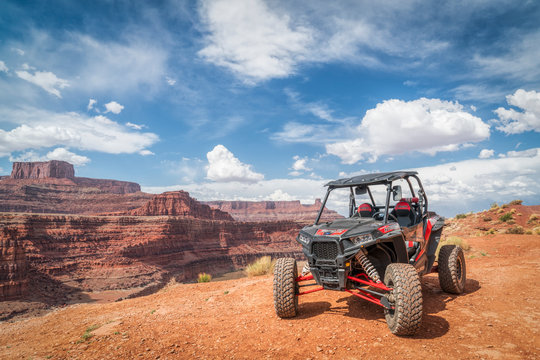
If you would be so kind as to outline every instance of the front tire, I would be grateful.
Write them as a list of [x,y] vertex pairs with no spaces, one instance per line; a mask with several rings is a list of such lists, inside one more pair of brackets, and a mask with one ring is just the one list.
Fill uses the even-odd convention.
[[414,335],[419,329],[421,324],[423,307],[421,283],[419,276],[415,268],[411,264],[398,263],[394,263],[387,266],[385,274],[385,282],[386,286],[393,289],[388,296],[388,300],[395,309],[385,309],[385,316],[388,327],[393,334],[401,336]]
[[440,250],[438,260],[438,276],[440,285],[443,291],[454,294],[460,294],[464,291],[466,280],[466,267],[464,255],[462,248],[455,245],[443,245]]
[[297,316],[298,306],[298,285],[295,279],[298,277],[296,260],[293,258],[279,258],[276,262],[274,270],[273,291],[275,311],[280,318],[289,318]]

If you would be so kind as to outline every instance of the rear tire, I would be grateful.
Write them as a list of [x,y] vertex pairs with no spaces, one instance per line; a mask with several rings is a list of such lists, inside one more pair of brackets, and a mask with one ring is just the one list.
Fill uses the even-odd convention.
[[453,245],[443,245],[440,250],[438,260],[438,276],[440,285],[443,291],[454,294],[460,294],[464,291],[466,280],[466,265],[463,251],[459,246]]
[[298,290],[299,288],[296,279],[298,277],[296,260],[293,258],[279,258],[276,262],[274,270],[273,291],[275,311],[280,318],[289,318],[297,316],[298,304]]
[[393,310],[385,309],[385,316],[388,327],[393,334],[401,336],[414,335],[419,329],[421,324],[423,307],[421,283],[419,276],[415,268],[411,264],[397,263],[393,263],[387,266],[385,274],[385,285],[393,289],[388,296],[388,300],[394,308]]

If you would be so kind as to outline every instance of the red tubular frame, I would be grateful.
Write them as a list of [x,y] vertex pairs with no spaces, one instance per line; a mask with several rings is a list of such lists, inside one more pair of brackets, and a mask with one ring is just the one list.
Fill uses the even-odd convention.
[[[360,279],[356,277],[348,276],[346,277],[350,280],[357,282],[361,284],[370,286],[384,291],[392,291],[393,289],[389,288],[380,282],[375,282],[369,278],[366,274],[362,274],[358,275],[366,278],[366,280]],[[379,299],[368,293],[362,290],[357,288],[358,292],[354,292],[346,288],[345,291],[353,295],[378,305],[382,307],[385,307]],[[295,281],[298,282],[305,281],[315,279],[311,273],[310,275],[296,277]],[[321,287],[304,291],[297,294],[299,296],[307,294],[324,290],[324,287]]]
[[[363,280],[355,277],[349,276],[347,276],[347,278],[356,282],[386,291],[392,291],[393,289],[387,287],[382,283],[377,283],[368,278],[368,280]],[[359,275],[364,275],[365,277],[365,274],[361,274]]]

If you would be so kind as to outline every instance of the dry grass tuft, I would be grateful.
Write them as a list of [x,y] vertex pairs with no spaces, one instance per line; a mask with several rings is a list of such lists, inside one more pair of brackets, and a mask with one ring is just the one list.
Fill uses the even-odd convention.
[[275,260],[272,260],[270,256],[263,256],[247,266],[245,270],[246,274],[251,277],[254,276],[258,276],[270,274],[272,273],[275,265]]
[[198,274],[197,282],[200,283],[210,282],[212,278],[213,277],[209,274],[203,272]]
[[515,226],[510,228],[509,228],[506,230],[506,234],[523,234],[525,233],[524,228],[518,225]]
[[467,241],[459,237],[455,236],[450,236],[450,237],[443,239],[445,240],[440,241],[438,247],[436,251],[436,259],[438,259],[438,255],[441,247],[444,245],[455,245],[460,247],[465,251],[466,251],[470,250],[470,246]]

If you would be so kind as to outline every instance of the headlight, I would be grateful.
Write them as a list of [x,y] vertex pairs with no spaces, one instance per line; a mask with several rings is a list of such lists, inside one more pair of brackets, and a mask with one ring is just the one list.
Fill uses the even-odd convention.
[[301,243],[308,244],[309,244],[309,243],[311,239],[309,237],[302,234],[299,234],[298,239]]
[[351,238],[351,241],[355,244],[365,243],[370,241],[373,240],[373,236],[370,234],[364,234],[359,236]]

